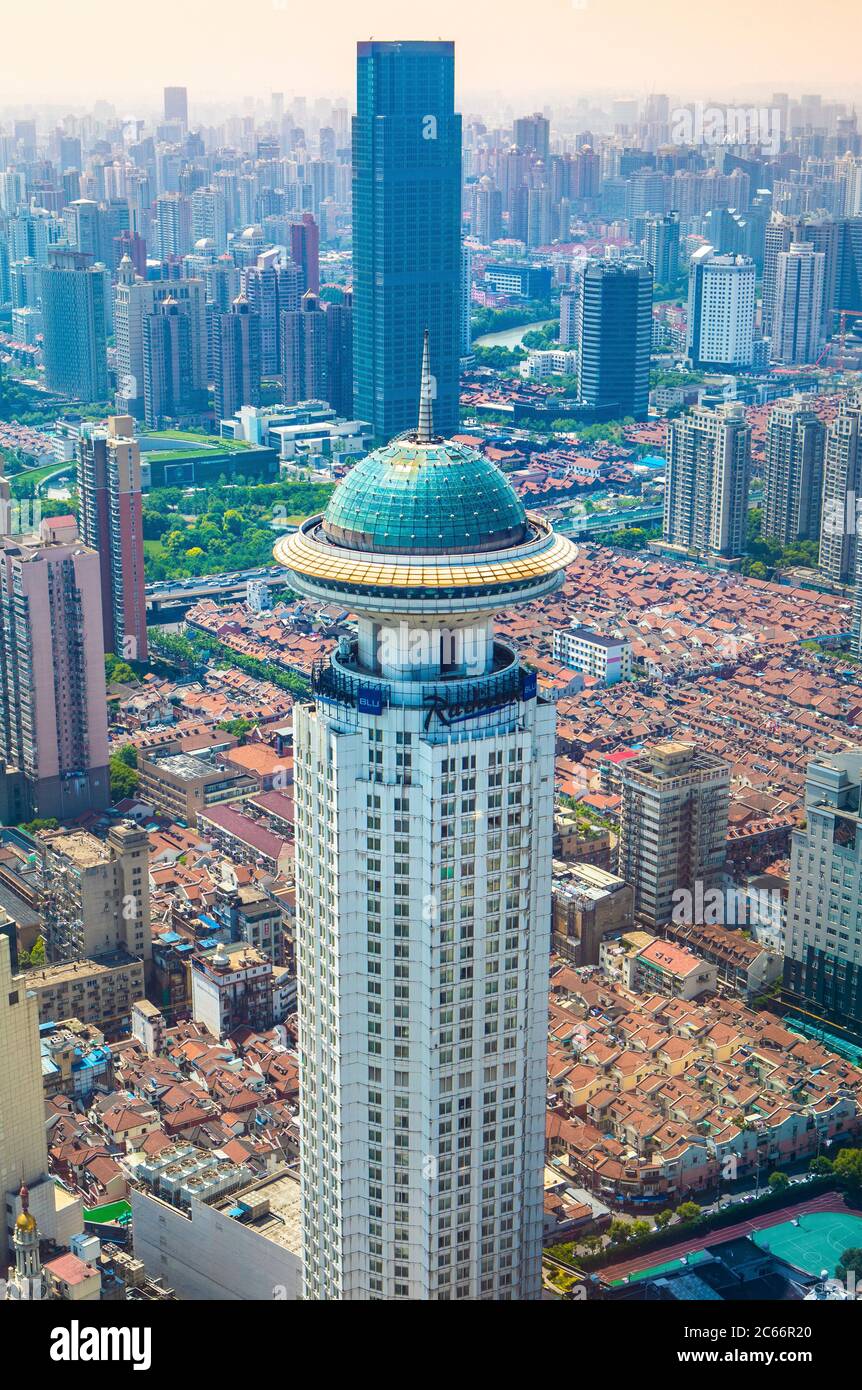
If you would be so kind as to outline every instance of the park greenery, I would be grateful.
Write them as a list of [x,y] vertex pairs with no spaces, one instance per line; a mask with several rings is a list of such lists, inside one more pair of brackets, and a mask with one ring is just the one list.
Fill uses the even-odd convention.
[[308,515],[324,508],[334,485],[295,481],[240,485],[222,484],[211,488],[187,490],[175,487],[155,489],[144,497],[143,532],[148,582],[175,580],[271,564],[275,533],[272,523],[295,524]]
[[112,799],[118,801],[133,795],[138,786],[139,780],[137,769],[137,752],[133,745],[127,744],[110,755],[109,764],[110,787]]
[[816,569],[818,562],[818,542],[813,540],[800,541],[784,547],[777,540],[764,538],[761,534],[762,508],[752,507],[748,512],[746,555],[741,571],[747,576],[762,579],[770,578],[776,569],[801,566]]

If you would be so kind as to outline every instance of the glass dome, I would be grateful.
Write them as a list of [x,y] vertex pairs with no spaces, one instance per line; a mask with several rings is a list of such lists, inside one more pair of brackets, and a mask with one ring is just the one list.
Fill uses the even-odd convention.
[[495,465],[473,450],[445,440],[418,441],[413,435],[394,440],[356,465],[335,491],[324,514],[323,531],[333,543],[352,549],[394,553],[445,554],[490,551],[519,544],[528,535],[525,511],[510,483]]

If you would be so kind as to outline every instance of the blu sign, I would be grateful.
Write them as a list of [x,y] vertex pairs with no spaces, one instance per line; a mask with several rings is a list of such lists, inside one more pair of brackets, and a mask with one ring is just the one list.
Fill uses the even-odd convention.
[[358,691],[357,702],[358,713],[379,716],[383,710],[383,693],[379,688],[372,686],[361,686]]
[[521,698],[525,700],[535,698],[537,694],[537,672],[522,669],[521,674]]

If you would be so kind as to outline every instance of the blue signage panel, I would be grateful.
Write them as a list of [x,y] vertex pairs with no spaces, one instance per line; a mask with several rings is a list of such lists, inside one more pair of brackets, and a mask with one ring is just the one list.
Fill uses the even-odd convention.
[[380,715],[383,710],[383,693],[381,689],[375,686],[362,685],[359,689],[357,699],[357,708],[359,713],[374,715]]
[[528,670],[521,670],[520,674],[521,684],[521,699],[528,700],[537,697],[537,672]]

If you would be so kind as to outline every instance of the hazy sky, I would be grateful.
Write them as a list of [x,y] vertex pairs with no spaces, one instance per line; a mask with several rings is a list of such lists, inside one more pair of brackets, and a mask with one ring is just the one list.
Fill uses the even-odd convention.
[[444,38],[456,40],[460,105],[465,111],[470,97],[490,93],[551,103],[598,91],[615,93],[663,91],[697,100],[736,92],[821,91],[862,101],[862,4],[857,0],[727,0],[711,4],[664,0],[418,0],[169,0],[0,0],[0,106],[90,104],[100,97],[114,102],[124,116],[157,104],[165,84],[187,85],[193,120],[195,104],[284,91],[286,97],[351,94],[357,38]]

